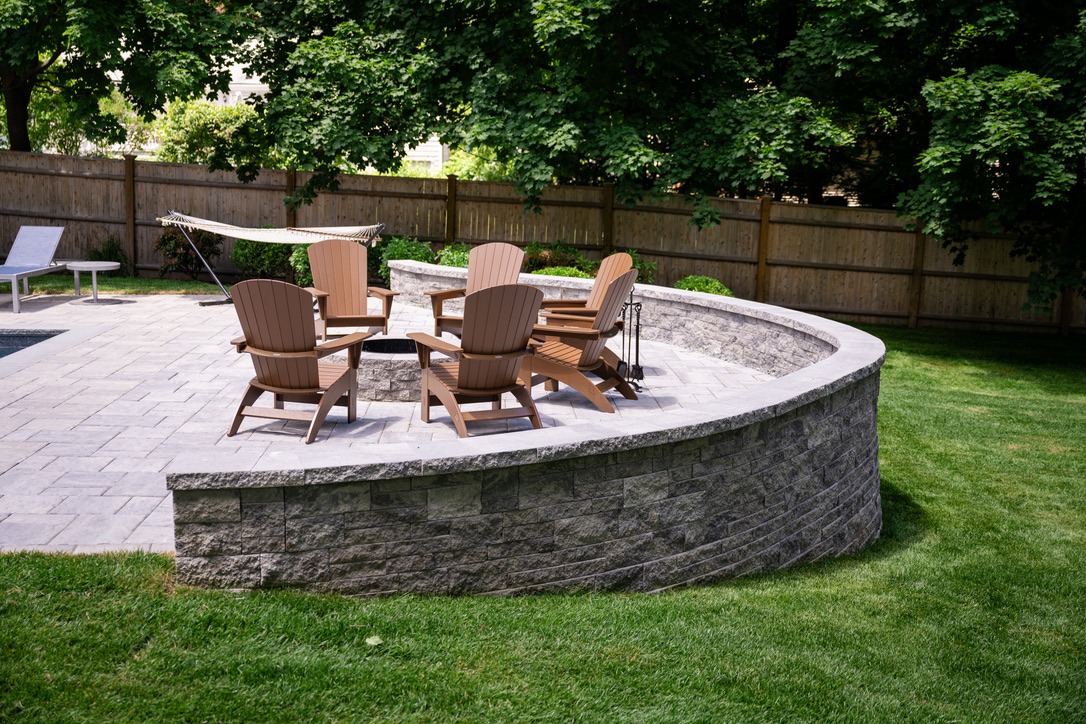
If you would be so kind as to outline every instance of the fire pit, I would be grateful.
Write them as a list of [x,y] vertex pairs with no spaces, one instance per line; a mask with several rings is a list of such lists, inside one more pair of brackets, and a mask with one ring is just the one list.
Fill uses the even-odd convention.
[[363,344],[357,378],[359,400],[415,402],[420,399],[421,374],[414,340],[405,338],[367,339]]

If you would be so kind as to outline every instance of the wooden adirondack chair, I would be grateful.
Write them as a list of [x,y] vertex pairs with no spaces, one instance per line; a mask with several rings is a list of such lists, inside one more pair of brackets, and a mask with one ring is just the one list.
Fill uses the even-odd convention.
[[[353,327],[380,328],[384,333],[388,334],[388,322],[395,293],[387,289],[368,286],[367,249],[363,244],[342,239],[329,239],[312,244],[307,251],[312,273],[314,286],[307,290],[316,298],[318,307],[318,329],[323,340],[327,340],[328,327]],[[367,304],[370,297],[381,300],[382,309],[379,314],[371,313]]]
[[[307,290],[285,282],[258,279],[236,283],[230,291],[245,336],[233,340],[238,352],[250,354],[257,374],[250,382],[227,433],[230,437],[237,432],[244,416],[310,422],[304,441],[311,444],[331,408],[336,405],[347,406],[347,422],[355,421],[357,389],[356,376],[362,342],[373,333],[357,333],[317,345],[313,316],[313,297]],[[346,350],[349,364],[318,363],[320,357]],[[317,404],[316,412],[283,409],[283,402]],[[254,402],[265,392],[272,393],[275,407],[253,407]]]
[[623,252],[608,255],[601,263],[587,299],[544,299],[542,305],[544,318],[555,314],[594,317],[599,309],[609,285],[612,281],[633,268],[633,261],[630,254]]
[[524,256],[523,250],[511,244],[495,242],[475,246],[469,253],[468,277],[465,288],[427,292],[430,298],[435,322],[434,334],[440,336],[444,331],[460,336],[464,318],[444,313],[444,303],[450,300],[464,297],[482,289],[490,287],[517,283]]
[[[533,286],[511,284],[490,287],[466,295],[461,344],[457,346],[429,334],[418,332],[407,335],[416,341],[422,373],[421,392],[421,419],[430,422],[430,406],[438,402],[446,408],[460,437],[468,437],[466,422],[524,417],[528,417],[533,427],[539,429],[542,425],[528,386],[519,378],[524,358],[530,354],[529,343],[543,293]],[[501,409],[501,395],[510,392],[522,406],[514,408]],[[474,402],[492,402],[492,410],[466,411],[460,405]],[[433,361],[430,354],[435,351],[451,357],[453,361]]]
[[23,287],[23,294],[29,294],[29,277],[65,270],[65,263],[55,264],[53,258],[65,227],[35,226],[22,226],[19,231],[0,271],[0,281],[10,282],[11,286],[13,313],[20,313],[20,301],[18,285],[21,279]]
[[[614,412],[614,408],[602,392],[616,388],[626,399],[637,400],[636,393],[615,367],[615,356],[606,349],[607,339],[615,335],[621,328],[617,321],[623,302],[631,292],[638,272],[631,269],[612,281],[608,286],[595,316],[590,319],[570,317],[567,324],[536,325],[534,333],[543,339],[535,344],[533,354],[526,359],[525,366],[532,386],[546,382],[548,389],[556,390],[558,381],[564,383],[586,396],[601,412]],[[595,384],[587,377],[590,373],[603,379]]]

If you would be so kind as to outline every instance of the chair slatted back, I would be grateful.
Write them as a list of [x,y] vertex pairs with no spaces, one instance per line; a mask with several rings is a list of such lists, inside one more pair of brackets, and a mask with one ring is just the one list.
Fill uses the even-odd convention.
[[341,239],[329,239],[312,244],[307,250],[315,288],[327,292],[327,313],[329,318],[367,315],[367,288],[368,282],[367,249],[362,243]]
[[[493,355],[520,352],[527,348],[543,297],[542,290],[526,285],[511,284],[490,287],[467,295],[465,302],[464,324],[461,346],[465,353]],[[459,364],[458,386],[462,389],[498,389],[515,383],[523,358],[518,356],[506,359],[485,361],[462,358]]]
[[22,226],[19,231],[7,256],[4,265],[10,267],[25,267],[40,268],[47,267],[52,261],[65,227],[45,226]]
[[[247,345],[253,348],[270,352],[287,353],[312,352],[317,343],[313,316],[313,297],[309,292],[292,284],[274,280],[257,279],[236,283],[230,290]],[[251,355],[258,381],[263,384],[288,389],[309,390],[319,387],[317,357],[292,357],[280,358]]]
[[[592,328],[601,331],[610,330],[619,319],[622,305],[626,300],[632,290],[637,277],[637,270],[631,269],[613,280],[607,287],[606,292],[592,324]],[[579,364],[583,366],[591,365],[598,361],[608,340],[602,337],[584,343]]]
[[602,303],[609,286],[612,281],[633,268],[633,261],[630,254],[623,252],[618,252],[605,258],[601,263],[585,304],[586,309],[598,309]]
[[523,250],[511,244],[499,242],[493,242],[473,247],[469,253],[468,273],[465,293],[469,294],[492,286],[516,284],[522,267],[524,254]]

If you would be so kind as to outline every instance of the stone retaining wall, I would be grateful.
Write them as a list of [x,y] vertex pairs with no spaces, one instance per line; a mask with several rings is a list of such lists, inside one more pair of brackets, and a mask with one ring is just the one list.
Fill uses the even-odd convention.
[[[168,477],[174,500],[178,579],[184,583],[232,588],[283,586],[347,593],[515,593],[580,590],[654,591],[852,553],[876,539],[881,527],[876,419],[879,376],[884,350],[879,340],[844,325],[751,302],[640,285],[634,295],[643,303],[642,334],[770,372],[779,378],[750,390],[737,390],[714,403],[612,425],[604,422],[469,439],[456,445],[375,446],[373,452],[307,469],[173,474]],[[455,279],[426,278],[449,273],[441,267],[393,261],[393,288],[402,293],[396,303],[410,302],[413,289],[458,286]]]

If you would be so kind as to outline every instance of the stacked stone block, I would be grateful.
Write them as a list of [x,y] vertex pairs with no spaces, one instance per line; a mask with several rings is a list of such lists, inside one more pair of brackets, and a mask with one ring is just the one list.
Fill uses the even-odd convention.
[[675,586],[785,568],[807,561],[857,552],[876,538],[881,526],[875,422],[878,372],[778,417],[684,441],[604,454],[551,459],[526,465],[309,485],[300,474],[271,487],[175,490],[174,497],[179,579],[187,583],[239,589],[285,586],[351,594],[426,593],[463,594],[516,594],[549,591],[598,590],[660,591]]

